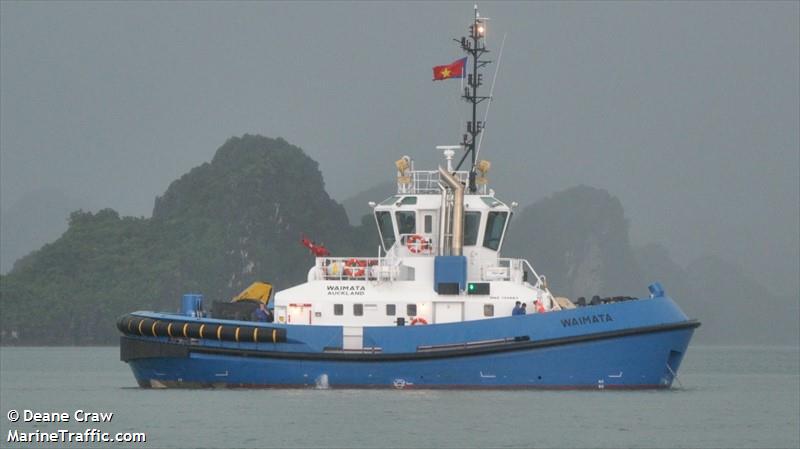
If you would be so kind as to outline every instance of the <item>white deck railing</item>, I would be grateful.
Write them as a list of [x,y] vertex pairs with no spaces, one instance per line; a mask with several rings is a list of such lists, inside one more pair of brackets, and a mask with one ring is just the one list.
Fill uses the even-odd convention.
[[[439,182],[440,181],[439,172],[435,170],[427,171],[414,170],[409,172],[410,183],[403,183],[398,180],[398,194],[436,194],[440,193]],[[457,171],[453,174],[459,181],[465,184],[469,182],[469,171]]]
[[482,280],[489,280],[522,281],[524,269],[527,268],[536,281],[532,283],[534,287],[546,289],[545,283],[542,278],[532,267],[526,259],[506,258],[498,258],[496,264],[486,264],[481,267]]
[[400,268],[400,260],[391,252],[383,257],[318,257],[312,270],[314,280],[361,280],[384,281],[406,280]]

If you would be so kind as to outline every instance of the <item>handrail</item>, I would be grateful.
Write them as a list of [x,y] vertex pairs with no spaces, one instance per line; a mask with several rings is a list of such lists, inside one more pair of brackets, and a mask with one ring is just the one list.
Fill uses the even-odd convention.
[[544,290],[549,297],[551,304],[560,309],[560,306],[558,306],[552,293],[547,285],[543,282],[541,278],[526,259],[519,259],[528,267],[533,274],[537,280],[537,282],[534,287]]
[[376,279],[372,272],[371,267],[377,266],[381,265],[382,258],[378,257],[317,257],[315,265],[324,280],[372,280]]
[[390,251],[383,257],[329,257],[317,257],[313,269],[315,270],[314,279],[349,281],[355,280],[374,281],[382,281],[387,280],[392,282],[397,279],[400,262],[394,251]]
[[[402,182],[398,179],[398,194],[440,194],[439,186],[440,178],[439,174],[437,170],[413,170],[408,172],[408,176],[404,179],[408,182]],[[469,171],[457,171],[452,174],[460,183],[467,183],[469,179]]]

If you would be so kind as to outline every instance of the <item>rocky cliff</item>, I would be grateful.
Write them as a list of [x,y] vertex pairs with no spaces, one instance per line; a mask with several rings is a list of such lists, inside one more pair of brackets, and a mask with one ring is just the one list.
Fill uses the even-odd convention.
[[184,292],[202,292],[208,300],[229,298],[255,280],[267,280],[280,289],[303,281],[313,258],[299,242],[302,233],[324,244],[335,254],[347,255],[366,245],[357,239],[342,207],[328,196],[317,164],[298,148],[281,139],[246,135],[229,139],[216,153],[212,161],[195,168],[171,184],[165,193],[156,199],[152,219],[122,217],[109,208],[95,214],[78,211],[70,216],[69,227],[63,236],[17,262],[15,269],[0,281],[0,330],[4,342],[19,341],[30,344],[83,344],[112,343],[117,335],[113,323],[118,315],[133,310],[150,309],[175,310]]

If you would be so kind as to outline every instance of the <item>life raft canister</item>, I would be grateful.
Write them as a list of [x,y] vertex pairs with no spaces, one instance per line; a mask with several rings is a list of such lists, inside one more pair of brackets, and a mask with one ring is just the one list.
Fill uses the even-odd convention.
[[428,323],[424,318],[420,317],[415,317],[410,323],[410,325],[427,325]]
[[411,253],[420,253],[429,249],[429,245],[427,240],[423,236],[415,234],[408,237],[406,243],[407,247]]
[[340,272],[340,265],[339,263],[334,261],[334,262],[329,265],[327,269],[329,275],[338,276]]
[[346,276],[353,277],[363,277],[365,273],[366,262],[355,258],[352,258],[345,262],[345,267],[343,271]]

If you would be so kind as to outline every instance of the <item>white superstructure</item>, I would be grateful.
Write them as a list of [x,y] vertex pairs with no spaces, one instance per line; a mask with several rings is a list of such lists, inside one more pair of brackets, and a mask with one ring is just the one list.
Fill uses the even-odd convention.
[[[497,198],[488,187],[486,177],[490,164],[485,160],[476,164],[478,175],[475,192],[466,192],[456,184],[468,185],[469,171],[416,171],[410,158],[406,156],[396,162],[398,170],[398,193],[372,207],[381,242],[376,257],[319,257],[309,271],[306,283],[275,293],[275,321],[289,324],[336,325],[346,326],[355,341],[360,341],[361,327],[445,323],[510,316],[517,300],[527,305],[527,313],[560,309],[545,283],[525,259],[501,258],[500,252],[513,210]],[[463,256],[466,261],[466,282],[456,289],[435,289],[435,261],[437,256]],[[453,151],[447,146],[445,157],[450,168]]]

